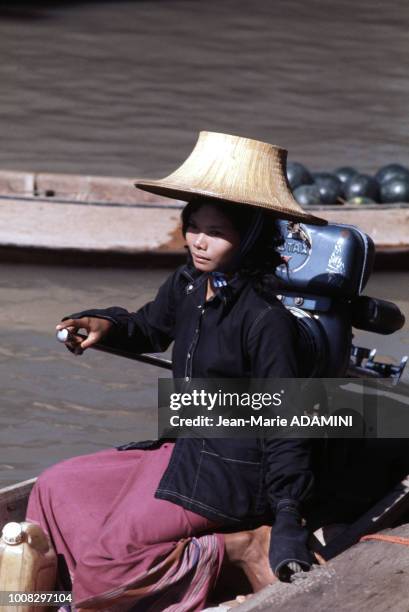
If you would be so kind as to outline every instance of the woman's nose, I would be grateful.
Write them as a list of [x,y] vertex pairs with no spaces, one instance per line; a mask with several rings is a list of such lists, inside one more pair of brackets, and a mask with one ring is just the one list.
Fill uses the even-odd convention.
[[195,249],[196,248],[204,250],[206,249],[206,239],[204,234],[203,233],[199,233],[201,234],[198,234],[194,242]]

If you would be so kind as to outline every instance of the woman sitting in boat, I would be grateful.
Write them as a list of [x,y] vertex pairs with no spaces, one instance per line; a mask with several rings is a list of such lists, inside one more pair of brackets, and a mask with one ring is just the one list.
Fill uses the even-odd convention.
[[[311,563],[306,530],[301,521],[302,504],[313,488],[309,442],[295,439],[210,439],[182,438],[130,444],[65,461],[45,471],[36,484],[29,500],[28,520],[39,523],[50,536],[57,552],[64,557],[71,575],[76,608],[128,610],[203,610],[225,561],[233,563],[244,570],[255,592],[273,581],[292,561],[307,571]],[[138,188],[189,202],[182,213],[183,233],[188,247],[188,261],[163,284],[154,300],[133,314],[120,307],[84,311],[64,319],[56,329],[88,330],[87,340],[72,339],[69,348],[78,353],[98,342],[136,352],[163,351],[173,342],[173,373],[175,378],[245,378],[297,377],[297,328],[293,317],[273,295],[278,283],[273,271],[282,261],[276,249],[281,240],[274,220],[281,218],[320,224],[325,222],[304,212],[293,199],[285,178],[285,150],[265,143],[228,135],[202,132],[192,153],[180,168],[163,180],[137,181]],[[242,530],[251,523],[253,529]]]

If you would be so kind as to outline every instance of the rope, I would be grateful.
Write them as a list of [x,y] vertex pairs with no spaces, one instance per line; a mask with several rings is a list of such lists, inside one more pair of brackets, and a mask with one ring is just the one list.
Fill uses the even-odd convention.
[[409,538],[407,538],[396,536],[391,536],[379,534],[369,534],[371,535],[366,535],[360,538],[360,542],[372,540],[376,540],[381,541],[398,544],[406,546],[409,546]]

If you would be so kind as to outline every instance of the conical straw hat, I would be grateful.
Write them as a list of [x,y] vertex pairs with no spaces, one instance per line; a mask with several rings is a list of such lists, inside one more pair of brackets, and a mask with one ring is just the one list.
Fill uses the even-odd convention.
[[191,154],[179,168],[167,177],[157,180],[137,179],[136,187],[160,195],[181,200],[188,201],[198,196],[223,201],[260,207],[270,210],[280,218],[320,225],[327,224],[325,220],[306,213],[293,197],[286,176],[286,167],[287,151],[279,147],[251,139],[226,134],[202,131]]

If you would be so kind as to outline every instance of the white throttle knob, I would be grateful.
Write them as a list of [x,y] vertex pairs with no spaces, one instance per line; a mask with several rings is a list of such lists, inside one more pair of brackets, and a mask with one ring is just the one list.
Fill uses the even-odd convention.
[[61,329],[56,332],[56,336],[58,341],[64,343],[69,339],[70,334],[68,330],[66,329]]

